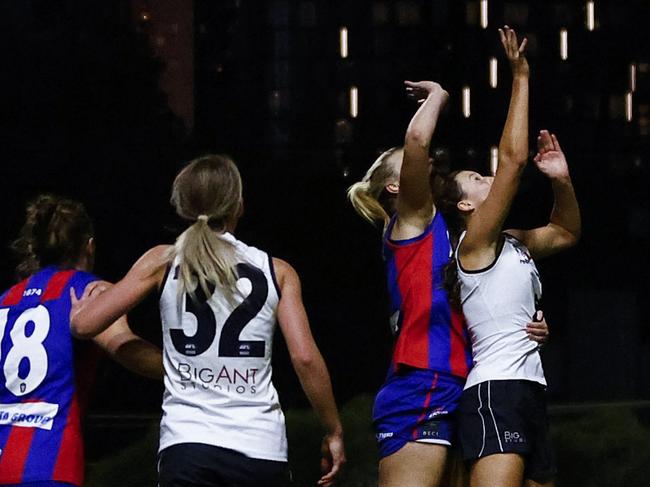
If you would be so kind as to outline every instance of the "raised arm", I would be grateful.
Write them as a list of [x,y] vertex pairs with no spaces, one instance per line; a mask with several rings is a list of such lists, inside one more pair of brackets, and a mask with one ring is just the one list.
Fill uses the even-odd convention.
[[555,199],[549,222],[546,226],[528,230],[507,230],[526,244],[533,258],[544,257],[575,245],[579,240],[581,233],[581,220],[579,207],[573,187],[566,158],[555,135],[550,133],[546,130],[542,130],[538,138],[538,152],[534,160],[539,170],[550,179]]
[[82,299],[78,300],[74,289],[70,290],[72,305],[70,316],[70,323],[72,334],[80,338],[91,338],[101,333],[119,318],[127,313],[151,292],[158,287],[164,275],[166,258],[169,246],[158,246],[145,253],[133,266],[124,278],[114,285],[107,287],[102,293],[93,293],[91,288],[87,288]]
[[519,46],[515,31],[505,26],[503,30],[499,30],[502,43],[510,64],[513,75],[511,97],[507,117],[499,146],[499,154],[498,167],[488,195],[485,200],[474,212],[468,223],[466,236],[461,247],[461,256],[470,256],[473,261],[478,254],[483,259],[495,256],[503,224],[518,188],[519,180],[527,162],[528,150],[528,94],[529,68],[524,53],[526,42],[525,38]]
[[429,154],[430,142],[440,114],[445,105],[449,95],[439,84],[429,81],[412,82],[405,81],[408,97],[420,101],[421,105],[413,117],[409,125],[405,136],[403,161],[400,173],[400,185],[397,200],[397,213],[396,238],[406,238],[420,234],[433,218],[434,208],[430,184],[431,163]]
[[335,479],[345,461],[342,427],[333,394],[328,370],[311,333],[307,316],[302,300],[300,280],[294,269],[286,262],[274,258],[273,261],[281,292],[281,297],[278,308],[278,322],[287,344],[292,363],[305,393],[316,414],[326,431],[322,444],[322,468],[324,475],[319,481],[319,485],[330,485]]

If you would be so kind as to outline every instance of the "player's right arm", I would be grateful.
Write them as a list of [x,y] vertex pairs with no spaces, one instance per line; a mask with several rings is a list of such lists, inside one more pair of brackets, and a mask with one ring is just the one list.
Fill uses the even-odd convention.
[[322,456],[321,466],[324,474],[319,481],[319,485],[330,486],[345,462],[345,456],[343,440],[343,432],[332,390],[330,378],[326,365],[311,333],[308,318],[302,301],[300,280],[295,270],[285,261],[274,258],[273,262],[281,294],[278,309],[278,322],[286,342],[293,366],[301,383],[303,389],[317,416],[327,431],[322,443]]
[[459,247],[459,254],[463,267],[473,270],[484,268],[495,260],[503,225],[518,188],[520,179],[527,162],[528,154],[528,111],[529,89],[529,68],[524,53],[527,42],[525,38],[519,45],[515,31],[505,26],[503,30],[499,29],[502,44],[510,63],[513,77],[510,102],[506,120],[499,146],[499,157],[497,170],[491,188],[484,202],[474,210],[474,214],[468,223],[466,235]]
[[142,256],[122,279],[114,285],[108,286],[100,292],[93,292],[90,284],[84,292],[82,299],[77,299],[75,290],[71,288],[70,295],[72,304],[70,316],[70,324],[73,335],[79,338],[92,338],[104,331],[121,317],[126,314],[149,294],[160,286],[164,277],[169,253],[170,246],[162,245],[151,249]]
[[439,116],[447,101],[449,95],[439,84],[431,81],[410,82],[405,81],[408,97],[420,101],[421,105],[411,120],[406,132],[404,144],[404,155],[400,173],[399,192],[397,198],[397,219],[392,237],[398,239],[410,238],[421,234],[430,222],[433,217],[435,209],[430,184],[431,163],[429,154],[430,144]]

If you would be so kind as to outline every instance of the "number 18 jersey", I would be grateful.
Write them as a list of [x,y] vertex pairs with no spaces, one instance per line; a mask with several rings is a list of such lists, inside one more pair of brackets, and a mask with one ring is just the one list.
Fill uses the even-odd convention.
[[287,445],[284,418],[276,391],[271,381],[271,364],[272,342],[280,293],[275,279],[271,257],[263,251],[250,247],[226,233],[221,237],[235,246],[237,258],[237,291],[230,301],[217,289],[207,300],[199,288],[194,299],[187,295],[179,296],[178,257],[171,265],[163,283],[160,300],[160,308],[163,331],[165,382],[160,439],[160,450],[179,443],[202,443],[234,450],[253,458],[281,461],[287,461]]
[[0,299],[0,484],[48,481],[56,481],[82,485],[84,465],[83,446],[80,428],[80,400],[77,386],[79,377],[75,375],[75,356],[69,321],[70,305],[69,289],[73,286],[79,297],[88,283],[98,279],[91,274],[74,270],[60,270],[54,267],[47,267],[8,290]]

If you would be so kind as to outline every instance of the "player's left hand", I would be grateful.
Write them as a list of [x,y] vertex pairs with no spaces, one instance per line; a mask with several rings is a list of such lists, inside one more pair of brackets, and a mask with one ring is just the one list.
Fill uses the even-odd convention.
[[569,174],[568,165],[564,154],[555,135],[550,133],[546,130],[541,130],[537,140],[538,148],[538,152],[534,159],[535,163],[540,171],[551,180],[558,179],[568,178]]
[[321,450],[322,455],[321,464],[321,470],[324,475],[318,480],[317,485],[327,487],[334,485],[336,478],[346,461],[343,439],[342,434],[326,434],[322,441]]
[[526,327],[526,331],[530,340],[536,342],[541,346],[547,343],[549,339],[549,329],[542,311],[538,310],[532,322],[528,323]]

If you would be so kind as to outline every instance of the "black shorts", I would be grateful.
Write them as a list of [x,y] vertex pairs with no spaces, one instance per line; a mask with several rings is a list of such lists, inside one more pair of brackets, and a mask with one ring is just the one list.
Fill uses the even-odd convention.
[[165,448],[159,455],[158,467],[159,481],[159,487],[251,487],[256,486],[283,487],[289,485],[289,473],[288,464],[284,462],[250,458],[243,454],[229,449],[198,443],[182,443]]
[[545,389],[541,384],[524,380],[500,380],[483,382],[463,391],[458,410],[458,428],[461,453],[464,460],[475,460],[489,455],[501,453],[516,453],[522,455],[525,461],[524,478],[541,483],[547,482],[555,476],[556,470],[549,432],[545,395]]

